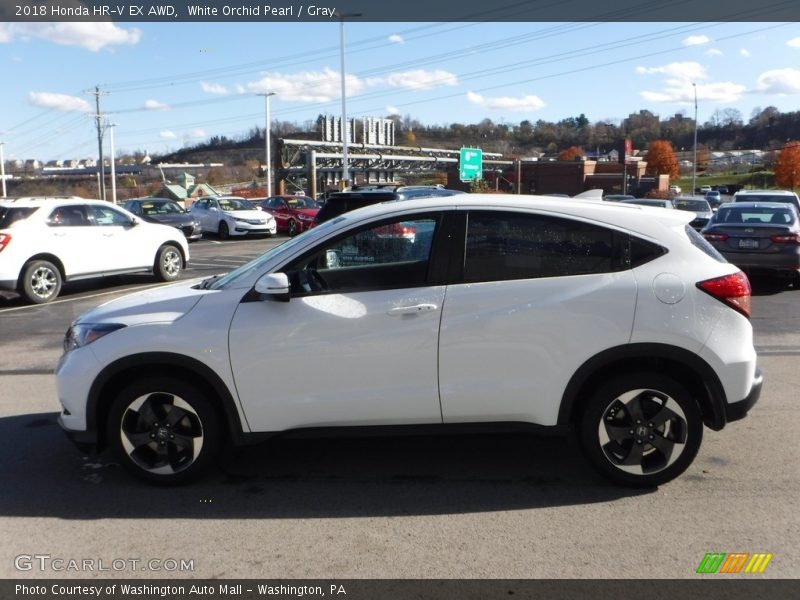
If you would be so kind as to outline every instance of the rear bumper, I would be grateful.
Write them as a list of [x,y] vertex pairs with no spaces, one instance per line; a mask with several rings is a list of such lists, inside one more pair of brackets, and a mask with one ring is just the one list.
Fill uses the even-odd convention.
[[731,252],[722,250],[723,256],[731,263],[743,269],[748,269],[770,271],[783,271],[790,272],[800,270],[800,248],[796,248],[789,252],[783,252],[771,254],[763,253]]
[[726,421],[729,422],[739,420],[745,417],[750,409],[755,405],[759,398],[763,384],[763,374],[760,368],[756,368],[755,376],[753,382],[750,392],[746,398],[737,402],[731,403],[725,405]]

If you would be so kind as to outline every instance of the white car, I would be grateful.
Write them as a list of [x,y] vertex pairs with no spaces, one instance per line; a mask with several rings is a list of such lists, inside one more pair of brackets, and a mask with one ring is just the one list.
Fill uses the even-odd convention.
[[675,194],[680,194],[682,190],[681,190],[680,186],[676,185],[670,185],[669,188],[669,192]]
[[[741,271],[724,261],[689,224],[693,213],[620,204],[530,196],[464,195],[383,203],[346,213],[287,241],[227,275],[173,285],[112,301],[77,318],[67,332],[56,374],[61,426],[80,447],[110,448],[122,465],[146,480],[166,484],[190,480],[212,464],[224,440],[238,444],[322,428],[344,431],[367,427],[397,433],[401,425],[417,432],[548,430],[563,433],[576,428],[589,459],[604,475],[624,485],[651,486],[669,481],[689,467],[700,447],[704,425],[715,431],[744,416],[759,398],[762,382],[752,338],[749,282]],[[414,238],[380,235],[398,227],[415,229]]]
[[192,204],[190,211],[199,221],[203,232],[217,234],[222,239],[226,239],[232,236],[260,235],[273,236],[276,232],[276,223],[273,216],[260,210],[249,203],[246,199],[232,196],[214,196],[200,198]]
[[189,252],[185,236],[173,227],[146,222],[132,214],[108,202],[71,197],[52,198],[20,198],[0,201],[0,289],[17,291],[33,303],[46,303],[57,297],[65,281],[128,273],[151,272],[161,281],[175,281],[189,258]]

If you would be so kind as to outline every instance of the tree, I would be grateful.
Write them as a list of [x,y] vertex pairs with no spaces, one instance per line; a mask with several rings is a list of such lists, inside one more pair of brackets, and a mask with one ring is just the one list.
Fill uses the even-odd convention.
[[670,142],[666,140],[655,140],[649,144],[645,159],[647,163],[647,172],[652,175],[656,176],[661,175],[668,175],[671,177],[679,177],[679,169],[678,162]]
[[580,158],[586,154],[583,149],[576,146],[572,146],[561,152],[558,156],[558,160],[567,161],[572,161]]
[[784,188],[794,189],[800,186],[800,142],[793,141],[786,144],[780,152],[774,167],[775,181],[778,186]]

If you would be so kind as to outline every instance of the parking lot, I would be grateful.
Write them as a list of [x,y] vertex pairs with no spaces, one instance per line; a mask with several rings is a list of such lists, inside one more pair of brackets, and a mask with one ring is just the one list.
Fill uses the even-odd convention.
[[[191,486],[159,490],[136,481],[115,465],[109,455],[85,456],[73,448],[56,424],[57,406],[52,372],[60,354],[63,335],[72,318],[94,305],[155,284],[148,276],[127,276],[66,286],[56,302],[32,307],[10,293],[0,298],[0,432],[7,455],[0,465],[0,549],[0,576],[7,578],[70,577],[108,577],[455,578],[691,578],[707,552],[763,552],[775,555],[762,577],[795,577],[800,559],[800,520],[794,507],[800,492],[796,372],[800,366],[800,292],[768,279],[754,279],[753,324],[765,385],[761,399],[748,417],[718,434],[707,430],[699,456],[684,476],[656,490],[632,491],[609,484],[587,466],[575,440],[507,436],[338,440],[275,440],[228,455],[210,476]],[[210,238],[191,245],[192,258],[181,278],[201,277],[230,270],[287,238],[222,241]],[[15,557],[36,554],[75,560],[193,561],[191,572],[176,572],[129,566],[117,572],[19,571]],[[314,356],[294,374],[276,373],[274,377],[314,377]]]

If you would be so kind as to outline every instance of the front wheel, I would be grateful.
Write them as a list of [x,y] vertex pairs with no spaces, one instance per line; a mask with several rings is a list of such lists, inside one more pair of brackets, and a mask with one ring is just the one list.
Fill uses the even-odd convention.
[[169,485],[189,482],[199,476],[215,458],[219,451],[221,434],[218,417],[208,398],[197,387],[180,379],[168,377],[155,377],[136,381],[121,391],[112,403],[107,424],[107,437],[111,450],[119,462],[136,476],[156,484]]
[[230,237],[230,233],[228,224],[224,221],[220,221],[218,228],[218,235],[221,240],[226,240]]
[[702,442],[703,424],[701,411],[689,392],[680,384],[671,378],[655,373],[642,372],[620,377],[604,385],[592,396],[582,417],[580,425],[580,435],[583,448],[590,461],[604,475],[616,483],[634,487],[650,487],[666,483],[684,472],[694,459]]
[[298,227],[296,221],[292,220],[291,218],[288,222],[287,226],[288,230],[288,234],[291,238],[292,237],[296,236],[298,232]]
[[168,244],[161,247],[157,253],[154,265],[154,274],[157,279],[164,282],[173,281],[178,278],[183,267],[183,258],[179,249],[172,245]]
[[20,292],[32,303],[41,304],[49,302],[56,298],[60,291],[62,284],[61,274],[58,268],[49,261],[41,260],[35,260],[26,264],[23,270]]

